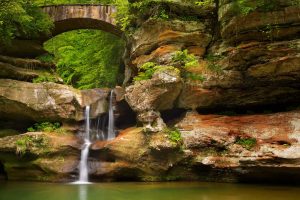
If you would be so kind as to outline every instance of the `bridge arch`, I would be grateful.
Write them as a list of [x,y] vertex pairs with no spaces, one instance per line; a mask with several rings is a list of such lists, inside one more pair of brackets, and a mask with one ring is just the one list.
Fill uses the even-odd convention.
[[49,15],[53,19],[54,23],[54,28],[52,32],[52,37],[53,37],[61,33],[73,30],[82,29],[96,29],[111,33],[119,37],[123,36],[122,35],[122,31],[116,26],[116,22],[112,16],[116,11],[116,7],[111,5],[103,5],[91,4],[77,5],[79,4],[71,5],[60,5],[46,6],[42,7],[43,12]]

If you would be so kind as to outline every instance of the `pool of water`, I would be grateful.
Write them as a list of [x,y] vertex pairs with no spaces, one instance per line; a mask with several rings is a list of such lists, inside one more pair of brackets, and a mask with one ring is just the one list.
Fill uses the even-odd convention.
[[237,184],[205,183],[188,182],[170,183],[101,183],[86,185],[57,184],[41,183],[36,183],[28,182],[24,183],[18,182],[0,182],[0,200],[83,200],[296,200],[300,200],[300,186],[275,186],[259,185]]

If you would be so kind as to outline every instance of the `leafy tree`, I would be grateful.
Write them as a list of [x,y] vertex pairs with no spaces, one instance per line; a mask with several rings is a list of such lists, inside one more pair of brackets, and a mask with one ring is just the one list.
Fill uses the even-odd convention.
[[77,88],[84,89],[100,87],[112,87],[122,80],[120,73],[121,55],[122,57],[124,46],[124,42],[119,38],[111,34],[95,30],[78,30],[61,34],[46,42],[45,47],[47,50],[55,55],[55,60],[57,64],[57,70],[63,79],[65,83],[72,85]]
[[0,3],[0,44],[7,44],[16,37],[33,38],[37,37],[41,34],[49,34],[53,24],[50,18],[39,9],[37,5],[31,0],[1,0]]

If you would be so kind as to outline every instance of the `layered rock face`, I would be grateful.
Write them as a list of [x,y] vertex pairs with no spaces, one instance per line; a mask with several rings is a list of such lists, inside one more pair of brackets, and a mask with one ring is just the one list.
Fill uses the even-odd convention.
[[[289,112],[266,115],[225,116],[196,114],[195,110],[209,112],[216,110],[220,111],[241,109],[250,111],[253,109],[263,114],[264,107],[271,108],[297,106],[300,98],[299,72],[300,68],[299,17],[300,9],[298,1],[265,1],[261,5],[255,1],[237,1],[226,0],[222,1],[207,1],[198,7],[184,1],[176,1],[157,3],[169,14],[167,20],[150,14],[150,19],[145,17],[137,22],[137,26],[129,40],[126,79],[126,99],[129,104],[138,114],[138,121],[143,124],[143,130],[128,130],[118,139],[110,144],[98,144],[95,148],[109,150],[116,158],[116,163],[107,164],[107,172],[98,174],[102,177],[119,177],[114,173],[124,170],[139,180],[165,180],[174,179],[187,180],[191,179],[221,181],[279,180],[283,179],[297,181],[295,177],[299,177],[299,152],[297,139],[299,114],[298,110]],[[181,71],[180,76],[171,83],[158,84],[157,77],[153,76],[148,80],[131,82],[131,79],[144,69],[140,67],[147,62],[152,62],[161,67],[173,66]],[[183,63],[178,65],[173,57],[179,52],[186,50],[200,61],[197,66],[185,67]],[[161,114],[164,110],[194,110],[181,119],[179,115],[170,117],[176,121],[163,121]],[[176,142],[170,146],[170,131],[165,128],[174,125],[180,130],[183,144]],[[126,147],[130,155],[138,151],[133,158],[122,152],[123,141],[132,141],[139,146]],[[197,80],[184,76],[185,71],[201,78]],[[185,10],[191,7],[188,18]],[[141,132],[133,139],[134,132]]]
[[[182,139],[176,141],[172,140],[171,133],[164,132],[148,134],[143,132],[141,128],[133,128],[125,130],[113,141],[108,143],[95,143],[91,148],[99,154],[94,154],[94,159],[100,163],[91,168],[94,178],[101,178],[117,180],[124,178],[136,180],[191,180],[214,181],[227,181],[231,182],[246,181],[279,181],[298,182],[299,175],[300,153],[299,133],[300,115],[299,111],[264,115],[233,116],[211,115],[203,115],[193,112],[188,112],[175,126],[180,130]],[[110,157],[105,157],[105,151]]]
[[194,54],[199,60],[199,66],[190,68],[191,72],[203,76],[203,80],[199,81],[191,80],[183,80],[182,88],[173,107],[188,109],[230,108],[295,103],[299,101],[299,44],[299,5],[294,1],[273,1],[267,5],[253,7],[255,11],[247,13],[242,13],[243,9],[250,7],[234,1],[219,1],[207,7],[199,8],[196,13],[190,12],[191,18],[196,20],[183,19],[178,8],[182,8],[182,15],[185,15],[184,9],[187,5],[183,3],[177,3],[177,9],[173,7],[175,3],[166,4],[171,13],[176,13],[177,17],[166,20],[151,18],[142,23],[130,40],[129,50],[130,56],[127,67],[133,77],[139,66],[147,62],[154,62],[160,65],[174,65],[172,58],[176,51],[187,49],[189,53]]

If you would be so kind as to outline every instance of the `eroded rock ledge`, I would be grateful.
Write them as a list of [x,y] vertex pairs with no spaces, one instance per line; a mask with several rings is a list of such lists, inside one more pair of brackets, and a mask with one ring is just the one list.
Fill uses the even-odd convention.
[[[106,143],[100,142],[95,144],[90,148],[99,153],[94,158],[95,165],[91,169],[93,178],[97,178],[118,180],[124,178],[131,180],[164,180],[191,180],[214,181],[227,181],[231,182],[256,180],[257,181],[277,181],[284,180],[290,182],[298,182],[300,162],[300,144],[299,140],[300,128],[300,111],[263,115],[235,116],[209,115],[201,115],[194,112],[190,112],[179,122],[175,126],[182,132],[182,139],[177,142],[172,141],[167,133],[162,132],[153,134],[144,133],[141,128],[132,128],[125,130],[113,141]],[[106,158],[104,155],[110,155]]]
[[92,106],[92,117],[107,112],[107,98],[109,91],[100,89],[88,90],[80,91],[68,86],[52,83],[30,83],[6,79],[0,79],[0,113],[2,118],[23,119],[29,119],[35,121],[41,121],[45,120],[56,121],[80,121],[84,120],[84,108],[87,104]]
[[[259,9],[245,14],[238,13],[237,4],[232,1],[216,1],[211,5],[215,9],[210,8],[212,14],[208,14],[205,7],[200,7],[197,13],[191,13],[193,18],[184,20],[174,5],[185,7],[188,3],[181,1],[164,2],[164,8],[169,8],[171,14],[167,20],[152,18],[141,20],[139,25],[128,40],[127,81],[136,76],[140,66],[148,62],[153,62],[160,66],[174,66],[178,68],[183,66],[177,66],[173,59],[176,52],[186,50],[199,60],[199,66],[189,67],[188,72],[204,77],[200,80],[192,80],[182,77],[180,86],[175,82],[171,85],[181,91],[174,92],[167,84],[158,86],[165,91],[165,97],[153,91],[157,91],[157,78],[153,78],[141,83],[135,82],[127,82],[126,99],[133,109],[140,114],[147,112],[154,112],[156,116],[160,116],[159,112],[168,109],[220,109],[231,109],[283,104],[297,104],[300,99],[300,54],[299,35],[300,7],[292,1],[283,1],[277,0],[274,10]],[[139,96],[137,91],[151,91]],[[153,117],[151,124],[155,124],[157,117]],[[146,126],[150,123],[139,119]],[[135,109],[143,106],[146,110]],[[172,16],[172,12],[176,12],[177,17]],[[162,107],[162,102],[166,104]]]

